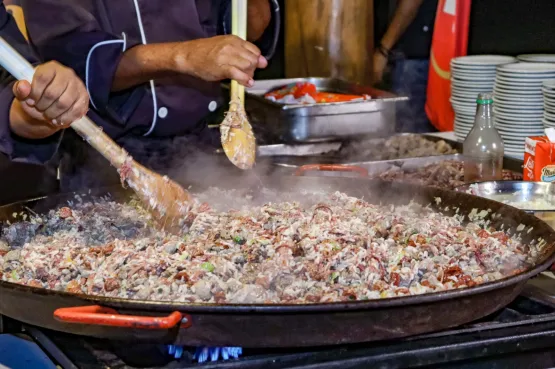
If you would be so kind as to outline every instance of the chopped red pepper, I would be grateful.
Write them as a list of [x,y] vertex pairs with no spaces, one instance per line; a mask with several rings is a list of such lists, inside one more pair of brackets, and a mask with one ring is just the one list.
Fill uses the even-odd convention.
[[285,86],[269,93],[265,94],[265,98],[273,98],[277,100],[282,100],[286,95],[291,95],[296,99],[300,99],[306,96],[309,96],[317,102],[315,103],[325,103],[346,102],[360,99],[363,100],[369,100],[372,98],[367,95],[358,95],[337,93],[325,92],[319,92],[314,84],[306,82],[301,82],[294,84]]

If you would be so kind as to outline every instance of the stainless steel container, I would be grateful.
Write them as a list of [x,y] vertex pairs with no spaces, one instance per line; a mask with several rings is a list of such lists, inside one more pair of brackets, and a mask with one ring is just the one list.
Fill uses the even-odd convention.
[[[555,183],[541,182],[517,181],[489,181],[469,184],[455,188],[460,192],[466,192],[496,201],[505,203],[531,213],[548,223],[551,227],[555,228]],[[535,202],[537,202],[535,206],[531,206]]]
[[[355,168],[361,168],[367,171],[368,175],[380,174],[393,168],[398,168],[408,172],[413,171],[428,165],[448,160],[462,161],[464,157],[460,154],[453,154],[449,155],[443,155],[398,159],[379,161],[346,161],[340,162],[312,164],[315,162],[309,163],[303,163],[301,157],[293,161],[276,161],[274,164],[278,173],[289,174],[296,172],[306,164],[310,164],[312,167],[301,169],[303,173],[308,175],[315,174],[321,176],[334,176],[351,177],[360,175],[360,171],[354,170],[346,170],[340,166]],[[522,161],[515,159],[505,157],[503,168],[516,173],[522,173]]]
[[[399,97],[391,93],[331,78],[300,78],[292,79],[259,80],[253,88],[247,89],[246,100],[246,109],[257,136],[262,136],[266,142],[275,143],[304,143],[345,139],[364,136],[383,137],[393,134],[395,126],[395,104],[409,99],[405,97]],[[280,104],[269,100],[264,97],[265,93],[285,85],[299,82],[309,82],[315,84],[319,91],[364,95],[369,95],[373,98],[370,100],[336,103],[289,105]]]
[[[361,168],[367,171],[368,175],[375,175],[389,170],[395,167],[408,171],[414,170],[425,166],[431,164],[447,160],[462,160],[461,154],[454,154],[452,155],[443,155],[412,158],[377,161],[347,162],[330,166],[324,163],[323,164],[313,165],[309,168],[303,168],[303,165],[298,165],[290,163],[278,163],[274,164],[279,168],[280,172],[286,173],[288,172],[293,173],[302,168],[303,174],[310,175],[315,174],[321,176],[332,176],[349,177],[358,176],[359,171],[345,169],[345,167],[349,168]],[[343,170],[339,170],[343,167]]]

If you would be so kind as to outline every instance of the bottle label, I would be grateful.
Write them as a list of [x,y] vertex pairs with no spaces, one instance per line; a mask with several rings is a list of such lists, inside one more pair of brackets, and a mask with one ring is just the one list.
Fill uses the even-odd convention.
[[542,168],[541,175],[541,181],[544,182],[551,182],[555,181],[555,165],[549,165]]

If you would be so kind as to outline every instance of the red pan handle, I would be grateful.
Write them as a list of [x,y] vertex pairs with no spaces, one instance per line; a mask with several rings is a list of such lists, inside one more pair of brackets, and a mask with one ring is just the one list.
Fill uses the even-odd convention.
[[54,318],[62,322],[116,327],[125,328],[134,328],[152,330],[165,330],[173,328],[183,322],[180,327],[187,328],[191,325],[191,317],[176,311],[165,317],[150,317],[144,316],[122,315],[113,309],[96,305],[87,306],[60,308],[54,311]]
[[305,165],[300,167],[295,171],[294,176],[302,176],[305,172],[312,171],[329,171],[348,172],[359,173],[360,177],[367,178],[369,175],[368,170],[364,168],[355,166],[336,164],[311,164]]

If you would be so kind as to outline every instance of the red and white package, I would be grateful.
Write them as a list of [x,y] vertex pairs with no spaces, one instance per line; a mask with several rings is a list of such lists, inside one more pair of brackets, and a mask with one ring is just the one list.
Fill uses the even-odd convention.
[[525,147],[523,178],[528,181],[547,182],[555,182],[555,142],[551,142],[547,136],[533,136],[526,138]]

